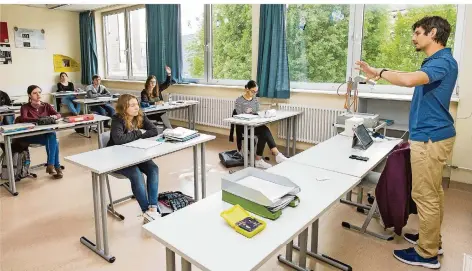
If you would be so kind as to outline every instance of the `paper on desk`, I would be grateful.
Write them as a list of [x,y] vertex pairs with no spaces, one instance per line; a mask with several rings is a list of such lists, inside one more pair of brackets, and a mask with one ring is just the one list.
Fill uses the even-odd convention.
[[258,191],[265,195],[268,199],[274,202],[280,199],[284,196],[290,193],[294,188],[281,185],[252,176],[248,176],[238,181],[238,184],[242,185],[247,187]]
[[139,139],[134,141],[133,141],[123,145],[123,146],[136,148],[143,149],[147,149],[158,146],[159,145],[163,143],[153,140]]

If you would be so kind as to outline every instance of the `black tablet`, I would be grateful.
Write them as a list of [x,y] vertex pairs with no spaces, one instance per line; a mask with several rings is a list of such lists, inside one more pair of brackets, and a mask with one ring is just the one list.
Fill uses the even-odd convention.
[[354,130],[354,135],[353,140],[352,147],[357,147],[355,146],[360,145],[362,149],[366,150],[369,147],[373,144],[373,140],[372,138],[363,124],[357,126]]

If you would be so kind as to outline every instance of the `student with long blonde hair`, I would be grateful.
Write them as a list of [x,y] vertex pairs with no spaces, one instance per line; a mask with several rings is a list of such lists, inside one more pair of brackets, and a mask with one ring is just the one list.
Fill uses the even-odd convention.
[[[138,139],[157,136],[157,129],[148,118],[144,115],[139,106],[138,100],[135,96],[128,94],[122,94],[117,102],[116,113],[112,118],[110,139],[107,146],[120,145],[128,143]],[[141,208],[145,222],[149,222],[154,220],[161,215],[158,211],[158,195],[159,167],[151,160],[148,161],[116,171],[130,179],[132,191],[138,202]],[[143,172],[147,177],[146,183],[144,179]],[[147,190],[146,192],[145,182],[147,185]]]

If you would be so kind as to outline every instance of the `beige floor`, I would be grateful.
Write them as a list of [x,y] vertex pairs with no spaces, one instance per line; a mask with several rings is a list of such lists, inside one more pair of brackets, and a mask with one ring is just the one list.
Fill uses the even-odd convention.
[[[51,180],[42,169],[38,172],[38,179],[25,179],[16,184],[20,195],[16,197],[11,196],[5,189],[0,188],[0,211],[1,215],[0,228],[0,271],[21,270],[165,270],[165,250],[163,246],[143,233],[138,204],[133,200],[119,206],[119,211],[127,217],[121,222],[109,217],[109,233],[112,254],[117,258],[115,263],[109,264],[80,243],[79,238],[84,235],[93,238],[94,234],[90,172],[64,162],[66,167],[64,180]],[[424,270],[407,266],[392,258],[392,250],[409,247],[405,240],[399,237],[389,242],[383,241],[343,229],[340,224],[343,220],[360,224],[365,216],[355,212],[354,208],[338,203],[322,216],[320,222],[320,251],[349,264],[356,270]],[[462,270],[463,253],[472,254],[472,194],[452,189],[446,190],[445,214],[443,233],[445,255],[441,258],[442,270]],[[160,191],[178,190],[193,196],[192,165],[191,149],[156,159],[160,167]],[[219,164],[217,153],[232,147],[223,136],[207,146],[208,195],[220,189],[220,177],[228,171]],[[61,157],[90,150],[97,147],[96,138],[87,139],[70,132],[62,132],[60,136],[61,148]],[[112,180],[114,196],[123,196],[130,193],[129,182],[125,180]],[[289,270],[278,263],[274,256],[260,270]],[[45,160],[44,148],[32,149],[33,164]],[[316,270],[336,270],[309,259],[309,268]],[[412,216],[405,231],[413,231],[418,223],[416,217]],[[373,229],[380,230],[379,226],[374,222]]]

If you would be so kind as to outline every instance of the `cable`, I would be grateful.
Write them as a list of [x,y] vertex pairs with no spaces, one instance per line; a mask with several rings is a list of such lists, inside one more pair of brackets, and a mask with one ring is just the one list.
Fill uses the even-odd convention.
[[472,117],[472,111],[469,116],[464,118],[460,118],[458,117],[455,119],[468,119]]
[[345,82],[342,83],[338,86],[337,91],[336,90],[338,96],[340,96],[342,95],[339,95],[339,91],[340,87],[344,85],[345,84],[347,83]]

